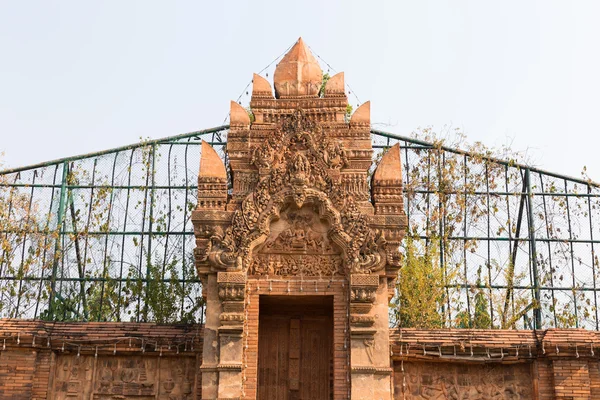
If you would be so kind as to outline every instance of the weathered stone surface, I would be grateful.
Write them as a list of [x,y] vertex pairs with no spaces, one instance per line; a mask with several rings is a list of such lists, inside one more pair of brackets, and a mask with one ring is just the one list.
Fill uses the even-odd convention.
[[306,96],[317,96],[322,82],[322,71],[317,61],[302,39],[300,38],[288,53],[284,56],[275,69],[274,78],[275,93],[278,98],[286,98]]
[[402,170],[399,144],[398,143],[388,149],[381,159],[377,167],[373,176],[374,185],[385,182],[399,182],[401,185],[402,179]]
[[345,87],[344,72],[339,72],[330,78],[326,84],[324,92],[326,97],[330,97],[343,96],[345,95]]
[[236,126],[247,127],[250,123],[250,118],[247,111],[239,104],[234,101],[230,101],[230,126]]
[[273,98],[273,91],[271,86],[269,82],[264,78],[257,74],[253,74],[253,87],[252,96],[258,98]]
[[359,126],[370,126],[370,101],[367,101],[358,107],[352,115],[350,121],[350,127]]
[[535,399],[532,385],[533,379],[531,372],[531,366],[527,364],[505,365],[461,365],[453,363],[404,362],[403,367],[404,371],[396,370],[395,381],[396,398],[403,398],[408,400],[425,399],[507,399]]
[[200,163],[199,178],[210,178],[227,179],[227,175],[223,161],[221,159],[217,153],[206,141],[202,140],[201,145],[201,154]]

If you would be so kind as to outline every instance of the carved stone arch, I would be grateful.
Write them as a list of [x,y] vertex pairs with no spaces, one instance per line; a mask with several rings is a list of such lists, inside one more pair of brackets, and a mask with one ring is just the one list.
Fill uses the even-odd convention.
[[[306,205],[311,205],[315,207],[317,216],[328,223],[329,228],[327,234],[328,238],[339,248],[343,260],[348,259],[350,251],[349,244],[352,240],[350,236],[344,232],[341,222],[341,216],[339,212],[332,203],[327,194],[314,188],[299,188],[287,187],[272,196],[267,206],[258,219],[255,228],[249,234],[249,240],[246,244],[246,248],[241,250],[244,255],[243,264],[243,269],[247,270],[251,262],[256,248],[265,242],[270,234],[271,223],[279,219],[282,210],[290,206],[295,206],[299,209]],[[304,200],[299,208],[296,199],[297,190],[302,190],[304,196]],[[348,265],[343,265],[345,274],[348,272]]]

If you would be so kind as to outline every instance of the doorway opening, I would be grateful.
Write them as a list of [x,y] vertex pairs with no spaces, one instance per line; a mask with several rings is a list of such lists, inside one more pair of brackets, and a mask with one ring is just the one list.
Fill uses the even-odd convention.
[[258,380],[258,400],[296,400],[321,399],[325,400],[333,398],[333,296],[279,296],[261,295],[259,301]]

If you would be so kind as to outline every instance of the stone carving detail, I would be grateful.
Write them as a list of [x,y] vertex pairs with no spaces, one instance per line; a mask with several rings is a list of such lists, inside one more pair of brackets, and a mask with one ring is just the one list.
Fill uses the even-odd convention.
[[321,276],[326,277],[341,274],[343,270],[341,257],[328,255],[308,255],[304,256],[282,255],[275,254],[271,255],[258,254],[253,259],[249,272],[250,275],[278,275],[317,276]]
[[[379,277],[375,275],[363,275],[353,274],[351,277],[351,282],[350,301],[354,303],[374,303],[376,296],[376,291],[379,285]],[[357,321],[359,320],[355,320],[355,324],[363,324]]]
[[[504,400],[531,399],[533,395],[532,390],[532,379],[529,365],[525,364],[501,365],[503,364],[471,365],[466,364],[458,365],[446,363],[424,363],[404,362],[404,374],[397,369],[395,375],[396,392],[408,400],[425,399],[493,399]],[[402,382],[403,374],[406,380],[406,386],[403,391]]]
[[54,382],[54,397],[58,400],[69,399],[90,398],[91,388],[88,382],[91,382],[93,375],[94,358],[89,356],[73,356],[61,356],[57,361],[56,375]]
[[225,301],[243,301],[245,294],[245,275],[241,273],[231,272],[219,272],[217,276],[218,288],[218,295],[220,300]]
[[240,329],[244,321],[243,307],[243,301],[245,297],[246,281],[246,274],[239,272],[219,272],[217,275],[218,291],[218,297],[223,303],[223,312],[218,316],[222,326],[225,326],[229,329]]
[[83,399],[106,400],[123,399],[148,400],[152,399],[169,400],[186,400],[194,398],[195,389],[194,385],[196,372],[195,357],[153,357],[131,356],[98,356],[97,361],[94,356],[84,355],[59,355],[57,362],[57,367],[53,390],[53,399]]
[[350,300],[353,302],[369,303],[373,303],[376,297],[375,294],[376,288],[362,287],[351,287],[351,293]]
[[244,298],[245,286],[241,285],[237,285],[229,283],[219,283],[219,299],[223,301],[243,301]]
[[[310,203],[317,206],[330,219],[331,227],[328,235],[342,250],[342,265],[350,272],[371,273],[382,269],[385,265],[386,252],[383,246],[385,242],[381,234],[375,235],[369,227],[368,217],[362,213],[354,200],[344,189],[335,172],[348,165],[346,153],[342,144],[331,141],[325,134],[320,125],[305,116],[300,109],[289,117],[259,146],[254,149],[251,162],[259,171],[260,178],[253,192],[248,195],[234,214],[232,224],[222,237],[216,235],[207,256],[212,265],[219,269],[253,270],[259,273],[269,270],[269,266],[256,268],[258,261],[252,259],[252,248],[268,234],[270,221],[277,217],[283,208],[292,205],[299,209]],[[271,246],[286,246],[285,240],[299,240],[290,236],[275,242]],[[308,236],[306,246],[315,244]],[[338,265],[330,265],[337,270]]]
[[316,212],[308,207],[304,207],[300,209],[289,209],[283,212],[279,220],[271,224],[269,237],[260,245],[256,249],[249,270],[250,275],[287,275],[310,276],[331,276],[343,273],[342,258],[339,252],[327,237],[329,226],[318,219]]

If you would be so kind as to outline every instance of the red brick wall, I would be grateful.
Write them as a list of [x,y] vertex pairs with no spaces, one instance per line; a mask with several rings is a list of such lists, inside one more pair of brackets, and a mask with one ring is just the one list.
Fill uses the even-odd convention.
[[600,399],[600,366],[599,362],[595,360],[596,361],[590,361],[588,365],[589,369],[590,383],[590,391],[592,399]]
[[550,400],[554,399],[554,377],[552,367],[552,362],[549,360],[538,360],[534,362],[534,374],[536,378],[535,385],[536,392],[539,400]]
[[[392,355],[394,366],[395,399],[418,399],[446,392],[450,395],[455,392],[468,398],[493,398],[493,394],[481,395],[480,390],[504,391],[504,398],[530,398],[542,400],[559,399],[575,400],[600,399],[600,373],[598,352],[600,354],[600,332],[577,329],[566,330],[552,329],[544,331],[488,330],[426,330],[402,329],[391,333]],[[485,379],[492,383],[485,390],[475,387]],[[527,387],[528,381],[532,389],[529,395]]]
[[0,352],[0,399],[32,399],[32,394],[33,383],[36,366],[37,351],[30,349],[13,349]]
[[[402,393],[419,383],[427,387],[425,391],[447,390],[450,396],[453,384],[461,391],[477,398],[500,387],[505,388],[505,398],[518,398],[517,393],[524,379],[531,382],[531,392],[534,399],[600,399],[600,333],[581,330],[516,331],[472,330],[442,330],[434,331],[405,329],[391,333],[391,343],[394,368],[395,399],[426,398],[428,393],[419,394],[418,390]],[[202,343],[202,328],[198,326],[169,326],[150,324],[120,323],[49,323],[38,321],[0,320],[0,399],[36,399],[59,398],[56,385],[57,368],[68,357],[74,358],[79,350],[83,359],[100,361],[129,357],[133,360],[149,360],[156,364],[162,350],[162,359],[165,365],[178,365],[177,358],[192,366],[193,381],[186,390],[191,390],[193,398],[200,399],[200,371]],[[314,283],[304,283],[302,292],[297,282],[290,283],[290,293],[286,282],[276,282],[270,287],[249,281],[248,333],[246,399],[255,397],[258,347],[258,300],[260,294],[334,295],[334,337],[336,373],[334,381],[336,399],[344,399],[348,397],[346,338],[346,319],[347,285],[342,286],[341,282],[318,282],[315,292]],[[487,388],[480,386],[488,380],[495,382]],[[97,346],[99,357],[94,357]]]
[[[152,376],[144,377],[147,386],[154,383],[153,388],[137,389],[125,386],[124,393],[134,394],[135,390],[162,391],[169,390],[169,385],[157,385],[158,382],[174,381],[175,389],[200,399],[199,385],[202,344],[202,327],[189,325],[175,326],[138,323],[50,323],[39,321],[11,320],[0,320],[0,400],[34,400],[63,398],[67,391],[75,392],[80,398],[94,390],[92,380],[101,375],[100,364],[123,359],[138,363],[137,371],[141,362]],[[79,369],[79,379],[66,382],[63,375],[68,375],[65,360],[83,359],[87,368]],[[191,366],[191,375],[181,376],[183,369],[172,372],[179,365]],[[161,366],[159,359],[164,363],[162,369],[155,371],[145,367]],[[177,385],[180,381],[187,381],[185,388]],[[57,371],[58,363],[66,369]],[[91,366],[93,371],[82,372]]]
[[577,400],[591,399],[589,369],[587,360],[574,360],[553,360],[554,388],[555,399]]

